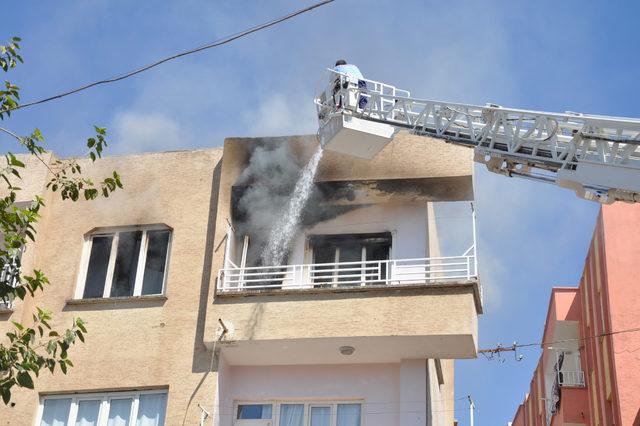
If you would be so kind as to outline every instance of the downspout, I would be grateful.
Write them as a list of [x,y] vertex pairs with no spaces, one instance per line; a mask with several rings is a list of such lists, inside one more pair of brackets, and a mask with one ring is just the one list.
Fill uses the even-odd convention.
[[[219,407],[216,407],[216,398],[218,397],[217,392],[217,382],[214,382],[213,391],[213,401],[211,413],[210,413],[202,407],[198,405],[202,411],[202,415],[200,421],[200,426],[204,426],[206,418],[210,416],[212,417],[212,426],[215,419],[215,415]],[[223,321],[219,317],[218,321],[221,327],[222,327],[222,331],[216,340],[214,340],[212,348],[212,355],[211,359],[209,373],[213,372],[215,362],[217,345],[225,336],[229,331]]]

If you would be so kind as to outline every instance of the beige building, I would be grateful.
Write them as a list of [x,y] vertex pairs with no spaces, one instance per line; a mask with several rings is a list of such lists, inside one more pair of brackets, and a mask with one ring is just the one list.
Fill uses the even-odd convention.
[[32,162],[23,197],[43,194],[46,203],[35,244],[28,246],[23,256],[23,270],[43,269],[52,283],[43,293],[0,311],[1,331],[11,328],[11,320],[28,323],[35,305],[54,311],[54,328],[68,327],[76,316],[87,321],[86,343],[75,346],[69,354],[75,365],[67,375],[42,373],[34,391],[15,391],[14,407],[0,407],[0,425],[127,425],[312,426],[453,425],[453,360],[477,356],[477,317],[483,308],[475,258],[473,218],[469,204],[473,197],[471,151],[431,139],[400,135],[372,161],[362,160],[326,151],[322,157],[311,195],[280,264],[269,264],[264,254],[272,230],[286,214],[290,194],[302,169],[318,147],[314,136],[225,140],[224,148],[109,157],[83,168],[98,177],[117,168],[126,187],[105,200],[66,202],[45,191],[47,170]]

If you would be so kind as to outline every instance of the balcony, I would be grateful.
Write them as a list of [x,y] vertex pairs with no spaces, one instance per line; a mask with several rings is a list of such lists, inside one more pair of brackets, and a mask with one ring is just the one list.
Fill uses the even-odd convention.
[[474,244],[469,249],[459,256],[435,257],[425,258],[329,263],[301,264],[296,265],[249,267],[233,267],[220,270],[218,276],[218,294],[244,292],[257,292],[279,290],[345,289],[357,287],[399,286],[422,285],[434,285],[477,280],[477,267]]
[[558,382],[559,386],[564,387],[585,387],[585,380],[583,371],[560,371],[558,374]]

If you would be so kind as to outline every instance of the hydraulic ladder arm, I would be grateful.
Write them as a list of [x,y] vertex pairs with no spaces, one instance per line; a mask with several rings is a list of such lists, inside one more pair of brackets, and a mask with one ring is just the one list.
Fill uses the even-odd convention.
[[[580,197],[605,203],[616,201],[640,202],[640,119],[599,116],[569,112],[554,113],[505,108],[491,104],[480,106],[412,98],[409,92],[383,83],[368,80],[366,89],[351,77],[330,71],[329,85],[315,98],[320,125],[319,134],[322,146],[370,159],[389,142],[397,130],[406,129],[415,134],[443,139],[454,144],[475,149],[474,161],[485,164],[491,172],[552,183],[574,190]],[[350,150],[340,145],[355,144]]]

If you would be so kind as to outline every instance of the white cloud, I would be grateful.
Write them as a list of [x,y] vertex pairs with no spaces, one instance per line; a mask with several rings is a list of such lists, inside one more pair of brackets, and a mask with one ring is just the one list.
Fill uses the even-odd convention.
[[294,134],[314,134],[317,128],[317,119],[313,105],[310,99],[302,100],[280,93],[267,96],[256,108],[243,113],[243,118],[251,135],[270,136],[278,136]]
[[187,130],[178,122],[172,118],[162,113],[150,113],[139,111],[127,111],[116,114],[111,127],[113,144],[112,149],[118,153],[134,153],[152,151],[178,149],[189,146],[189,135]]

